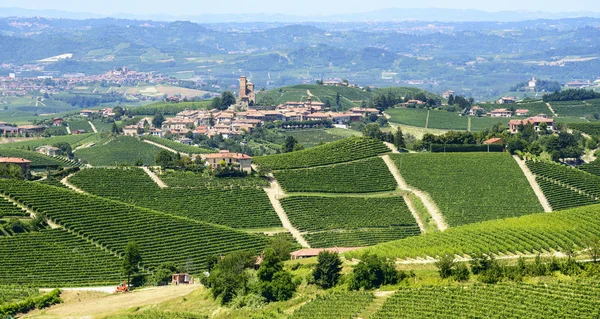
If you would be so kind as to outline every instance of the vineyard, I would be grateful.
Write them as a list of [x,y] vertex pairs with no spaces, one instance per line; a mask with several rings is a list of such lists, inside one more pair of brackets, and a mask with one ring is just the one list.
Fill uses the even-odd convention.
[[24,210],[18,207],[14,204],[5,199],[0,197],[0,218],[11,217],[29,217],[30,214],[28,213]]
[[278,171],[273,174],[286,192],[314,192],[337,193],[361,193],[387,191],[394,191],[397,187],[396,182],[383,160],[378,157],[362,160],[355,162],[315,168]]
[[71,183],[90,193],[100,196],[131,204],[193,219],[238,228],[256,228],[281,227],[281,222],[271,205],[266,194],[262,189],[253,187],[201,188],[172,188],[160,189],[142,169],[132,168],[134,169],[88,169],[80,171],[69,179]]
[[[205,267],[207,258],[216,254],[223,254],[234,251],[245,250],[257,253],[267,244],[268,240],[264,236],[252,235],[225,227],[208,224],[155,211],[136,207],[118,202],[37,183],[0,180],[0,192],[23,204],[76,234],[94,242],[115,253],[123,254],[128,241],[137,241],[145,268],[154,268],[165,262],[172,262],[179,265],[185,265],[190,272],[197,272]],[[45,266],[54,265],[51,259]],[[77,273],[85,276],[85,271],[81,270]],[[2,278],[11,278],[8,276],[0,276]],[[23,272],[30,276],[29,272]]]
[[268,187],[269,183],[267,179],[257,177],[249,176],[241,178],[218,178],[201,173],[176,171],[167,171],[159,176],[162,181],[166,183],[169,187],[192,188],[221,188],[244,187]]
[[267,156],[256,157],[252,160],[258,165],[275,170],[301,168],[326,165],[347,162],[367,158],[391,151],[380,141],[372,139],[360,137],[350,137],[345,139],[308,149],[294,152]]
[[306,148],[310,148],[326,143],[328,143],[340,140],[349,135],[360,135],[360,132],[351,130],[343,130],[344,135],[336,134],[340,129],[303,129],[301,130],[296,130],[282,131],[281,133],[286,136],[292,136],[302,145]]
[[0,284],[16,284],[35,285],[44,287],[57,286],[96,285],[113,284],[122,279],[120,269],[121,261],[113,255],[98,248],[86,241],[62,230],[52,230],[0,238]]
[[533,284],[519,284],[505,283],[494,285],[483,285],[447,287],[443,286],[425,286],[418,288],[402,288],[387,300],[382,307],[372,318],[376,319],[409,318],[577,318],[597,318],[600,314],[600,286],[597,281],[590,282],[543,283]]
[[154,142],[159,144],[170,148],[176,151],[187,154],[204,154],[213,153],[215,150],[206,149],[195,146],[187,145],[173,141],[168,139],[152,136],[143,136],[142,139]]
[[380,242],[393,240],[421,234],[414,218],[408,209],[402,197],[377,197],[373,198],[347,197],[292,196],[282,199],[281,202],[292,224],[302,232],[314,232],[306,235],[308,242],[314,247],[353,246],[373,245]]
[[591,123],[587,122],[589,123],[569,123],[568,126],[570,129],[577,130],[590,135],[600,135],[600,123]]
[[589,100],[587,101],[555,101],[549,102],[552,106],[556,113],[562,117],[578,117],[591,116],[594,114],[600,113],[600,105],[597,101],[599,100]]
[[56,168],[60,166],[67,167],[73,166],[77,166],[77,164],[71,161],[68,161],[58,157],[52,157],[48,156],[32,151],[13,149],[6,149],[0,148],[0,157],[13,157],[24,158],[31,161],[31,169],[37,169]]
[[[591,238],[600,235],[600,206],[592,205],[559,212],[534,214],[501,220],[494,220],[452,228],[440,233],[429,233],[416,237],[411,237],[387,243],[383,243],[368,249],[373,253],[390,258],[441,256],[446,254],[469,255],[476,253],[508,254],[513,253],[534,253],[560,249],[573,244],[580,248],[585,247]],[[358,257],[363,252],[346,253],[347,257]]]
[[95,146],[78,150],[76,154],[78,158],[94,166],[115,166],[121,164],[133,165],[137,160],[141,160],[143,164],[148,165],[154,164],[156,156],[162,149],[141,141],[134,137],[126,136],[120,136],[104,145],[100,144]]
[[553,209],[557,209],[580,206],[598,203],[597,199],[600,197],[600,177],[583,171],[578,169],[550,162],[536,161],[526,161],[527,165],[533,174],[535,174],[538,181],[545,180],[540,185],[545,195],[548,199]]
[[39,296],[39,289],[35,288],[12,285],[2,286],[0,284],[0,306],[6,303],[27,299],[28,297]]
[[66,122],[71,130],[71,131],[78,130],[82,130],[89,133],[90,132],[92,132],[92,129],[88,122],[88,120],[74,120]]
[[0,144],[0,149],[4,149],[9,148],[16,149],[33,150],[40,146],[49,145],[54,145],[58,143],[63,142],[70,144],[74,148],[77,146],[82,144],[87,141],[92,141],[98,138],[99,134],[88,133],[88,134],[57,136],[53,137],[30,140],[26,141],[9,143],[4,144]]
[[597,159],[593,161],[592,162],[581,165],[577,167],[577,168],[581,170],[597,176],[600,176],[600,159]]
[[322,296],[318,296],[313,300],[309,302],[293,313],[290,319],[342,319],[353,318],[369,305],[373,301],[374,297],[372,293],[368,292],[335,292]]
[[391,155],[402,175],[408,184],[429,193],[441,210],[450,226],[455,226],[488,220],[519,216],[542,211],[542,207],[520,168],[514,159],[506,153],[427,153],[423,154],[397,154]]

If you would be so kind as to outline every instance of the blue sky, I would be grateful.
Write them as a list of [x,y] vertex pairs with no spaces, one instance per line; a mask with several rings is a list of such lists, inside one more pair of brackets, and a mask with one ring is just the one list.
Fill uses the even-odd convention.
[[196,0],[106,0],[99,1],[79,0],[0,0],[0,7],[17,7],[29,9],[52,9],[76,12],[86,12],[102,14],[127,13],[148,14],[193,15],[209,13],[282,13],[298,15],[327,15],[341,13],[356,13],[388,8],[438,8],[477,9],[487,11],[498,11],[509,10],[559,12],[578,11],[600,11],[600,0],[561,1],[555,0],[513,0],[491,1],[455,0],[451,1],[445,0],[396,1],[388,0],[345,0],[341,1],[311,0],[292,1],[286,0],[218,0],[214,1]]

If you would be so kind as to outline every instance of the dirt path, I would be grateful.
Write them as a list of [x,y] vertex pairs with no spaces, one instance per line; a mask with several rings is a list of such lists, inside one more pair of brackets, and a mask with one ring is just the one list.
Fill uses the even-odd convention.
[[[30,218],[34,218],[36,217],[36,213],[32,210],[9,197],[5,195],[0,194],[0,198],[1,197],[14,204],[18,207],[24,210],[28,213],[30,214]],[[57,229],[62,227],[54,223],[49,220],[46,220],[46,222],[50,227],[52,229]]]
[[596,160],[597,158],[595,155],[596,151],[600,150],[600,148],[598,148],[596,149],[587,151],[583,156],[582,158],[586,163],[590,163]]
[[399,153],[398,149],[394,146],[394,144],[388,142],[384,142],[385,145],[390,149],[392,153]]
[[311,91],[307,89],[306,94],[307,92],[307,95],[311,97],[311,98],[315,96],[310,92]]
[[[406,265],[421,264],[421,265],[428,264],[433,264],[439,260],[430,256],[425,257],[427,258],[420,257],[414,258],[408,258],[401,260],[397,260],[396,264]],[[531,258],[536,258],[538,254],[519,253],[515,254],[500,254],[494,255],[494,259],[499,260],[511,260],[521,258],[521,257],[530,259]],[[563,258],[567,256],[563,253],[558,251],[551,250],[553,251],[545,253],[540,253],[539,256],[543,258],[545,257],[549,258],[550,257]],[[460,255],[455,255],[455,261],[460,262],[468,262],[474,259],[467,255],[458,256]],[[584,262],[588,260],[578,260],[580,262]],[[582,252],[578,252],[579,255]]]
[[421,234],[426,232],[424,225],[424,224],[419,215],[413,201],[410,198],[406,193],[404,196],[403,194],[403,198],[409,210],[415,219],[420,229]]
[[471,117],[468,117],[468,122],[467,131],[471,131]]
[[168,188],[168,185],[163,182],[158,176],[147,167],[142,167],[142,168],[151,179],[161,188]]
[[67,124],[66,128],[68,135],[71,135],[72,133],[70,128]]
[[427,114],[425,126],[425,128],[428,128],[428,125],[430,112],[428,109]]
[[75,174],[72,174],[67,176],[60,181],[61,183],[69,188],[74,191],[83,194],[87,193],[86,192],[75,186],[71,184],[71,183],[67,180]]
[[557,116],[557,115],[554,110],[550,104],[551,103],[546,103],[547,106],[552,113],[554,118],[555,117]]
[[191,157],[190,154],[179,152],[173,149],[158,143],[151,141],[147,140],[143,140],[143,142],[153,145],[171,152],[174,153],[178,153],[182,155],[182,156],[186,156]]
[[388,154],[381,157],[388,167],[390,171],[396,180],[401,189],[414,193],[421,201],[437,225],[437,228],[441,231],[447,230],[448,226],[441,212],[435,203],[428,194],[422,191],[415,188],[410,187],[404,180],[401,176],[399,171]]
[[310,248],[310,246],[297,229],[292,225],[279,200],[281,198],[286,196],[284,192],[276,180],[272,178],[271,182],[271,186],[268,188],[264,188],[264,190],[268,196],[271,203],[273,207],[280,219],[282,223],[283,227],[287,229],[301,246],[306,248]]
[[[104,315],[121,311],[136,307],[151,306],[169,300],[182,297],[197,289],[201,289],[201,285],[178,285],[152,288],[121,294],[114,294],[98,298],[90,299],[72,303],[58,305],[45,310],[32,312],[22,318],[92,318],[99,315]],[[116,288],[112,287],[113,292]]]
[[512,156],[516,161],[523,172],[528,181],[530,185],[537,197],[545,212],[552,212],[552,209],[548,201],[540,187],[535,179],[535,176],[531,172],[527,166],[524,160],[522,160],[516,155]]
[[98,133],[98,132],[94,124],[90,121],[88,121],[88,123],[92,129],[92,130],[94,133]]

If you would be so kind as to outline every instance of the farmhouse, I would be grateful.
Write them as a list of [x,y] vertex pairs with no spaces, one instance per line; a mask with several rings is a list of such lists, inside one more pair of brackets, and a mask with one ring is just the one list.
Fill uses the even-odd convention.
[[239,165],[239,169],[248,173],[250,173],[252,169],[251,164],[252,157],[248,155],[241,153],[232,153],[227,150],[221,150],[219,153],[209,154],[205,156],[206,161],[210,166],[213,169],[217,168],[223,160],[227,165],[234,164]]
[[172,277],[172,285],[186,284],[190,284],[191,282],[191,278],[190,274],[186,273],[182,273],[178,274],[173,274]]
[[18,133],[19,129],[17,127],[8,125],[0,125],[0,133],[5,134],[9,134]]
[[468,115],[474,116],[476,115],[485,113],[485,109],[482,108],[476,105],[471,107],[468,113]]
[[31,163],[29,160],[21,158],[1,157],[0,158],[0,164],[13,164],[18,166],[22,168],[23,176],[25,177],[29,171]]
[[509,121],[509,129],[512,134],[517,133],[520,125],[524,125],[531,124],[533,125],[536,131],[540,131],[539,127],[542,123],[546,123],[548,130],[554,131],[554,123],[552,119],[537,116],[535,117],[531,117],[527,119],[523,120],[513,120]]
[[498,100],[498,104],[512,104],[516,103],[516,98],[512,97],[503,97]]
[[94,114],[98,113],[98,111],[96,110],[84,110],[80,111],[80,116],[87,117],[89,117],[93,115]]
[[496,109],[494,110],[493,110],[488,114],[492,117],[511,117],[513,112],[507,109]]
[[529,110],[527,109],[518,109],[515,111],[515,115],[518,116],[527,116],[529,114]]
[[36,149],[36,152],[47,155],[48,156],[56,156],[57,152],[61,150],[60,149],[49,145],[44,145],[46,146],[41,146]]
[[443,92],[441,96],[446,99],[447,99],[452,95],[453,97],[455,92],[452,90],[445,90],[447,91]]
[[377,115],[380,113],[378,109],[374,108],[360,108],[357,107],[349,109],[349,113],[355,114],[363,116],[363,115],[367,116],[372,114]]
[[18,129],[19,133],[28,133],[39,134],[44,132],[46,128],[45,126],[25,125],[23,126],[19,126]]
[[54,118],[53,121],[53,126],[61,126],[63,122],[63,119],[59,117],[58,118]]
[[123,128],[123,132],[125,136],[137,136],[138,134],[138,126],[136,125],[128,125]]

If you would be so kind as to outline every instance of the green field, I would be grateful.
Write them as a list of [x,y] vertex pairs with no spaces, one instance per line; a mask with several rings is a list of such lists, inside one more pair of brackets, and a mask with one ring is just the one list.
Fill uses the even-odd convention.
[[71,131],[78,130],[83,130],[87,133],[94,132],[89,124],[87,119],[83,119],[81,120],[72,120],[66,122],[71,130]]
[[[471,255],[478,253],[493,254],[524,253],[529,254],[553,250],[560,250],[571,245],[575,245],[577,249],[586,247],[590,239],[600,235],[600,205],[591,205],[558,212],[533,214],[519,217],[500,220],[494,220],[451,228],[443,232],[427,233],[417,237],[411,237],[387,243],[379,244],[367,250],[380,256],[391,258],[442,256],[446,254]],[[348,257],[359,257],[364,251],[344,253]]]
[[306,169],[284,170],[275,172],[274,176],[286,192],[314,192],[337,193],[362,193],[386,191],[393,191],[398,187],[394,178],[389,171],[389,169],[381,158],[377,157],[354,162]]
[[306,236],[312,247],[357,246],[372,245],[380,242],[393,240],[421,234],[414,218],[408,209],[402,197],[376,197],[372,198],[348,197],[290,196],[280,201],[293,225],[302,232],[312,232]]
[[251,176],[236,178],[218,178],[205,173],[174,171],[167,171],[159,176],[162,181],[166,183],[170,187],[193,188],[219,188],[242,187],[267,187],[270,185],[267,179],[258,177]]
[[[98,245],[114,254],[123,254],[129,241],[136,241],[139,246],[144,266],[150,269],[154,268],[165,262],[171,262],[186,267],[189,272],[197,273],[206,267],[206,261],[208,257],[235,251],[244,250],[257,253],[264,248],[268,241],[264,236],[252,235],[226,227],[218,226],[126,204],[38,183],[0,180],[0,192],[42,214],[52,221]],[[59,260],[39,262],[40,254],[32,256],[42,269],[55,269],[57,264],[68,263]],[[15,269],[8,269],[7,275],[0,277],[14,282],[16,274],[21,273],[25,276],[33,274],[26,271]],[[16,265],[21,264],[21,257],[13,251],[9,255],[16,260]],[[81,282],[94,283],[98,279],[91,277],[83,277]],[[97,262],[98,267],[106,267],[108,262]],[[90,265],[89,259],[84,256],[87,267]],[[42,250],[54,254],[51,250],[46,247]],[[29,251],[31,247],[23,246],[24,251]],[[84,270],[76,273],[86,276]],[[74,276],[71,266],[69,276]],[[21,245],[21,241],[15,240],[16,244]],[[3,249],[7,245],[0,245]]]
[[515,160],[506,153],[424,153],[422,154],[393,154],[392,157],[406,182],[410,185],[429,193],[440,209],[450,226],[455,226],[482,221],[523,215],[542,211],[541,205]]
[[318,296],[294,312],[290,319],[335,319],[354,318],[358,313],[369,305],[373,301],[374,297],[372,293],[368,292],[336,292],[321,296]]
[[120,268],[121,260],[113,255],[74,235],[62,230],[50,230],[37,233],[23,234],[4,238],[0,236],[0,256],[2,256],[2,263],[0,263],[0,284],[27,284],[45,287],[68,287],[86,285],[112,285],[122,279]]
[[390,117],[389,121],[395,123],[403,124],[413,126],[420,127],[424,127],[426,126],[428,110],[424,109],[397,108],[396,108],[390,108],[385,111]]
[[187,145],[163,138],[151,136],[143,136],[142,139],[151,141],[162,145],[170,148],[176,151],[187,154],[204,154],[216,152],[214,150],[206,149],[195,146]]
[[454,130],[467,130],[468,122],[468,118],[465,116],[459,116],[459,113],[445,111],[431,110],[429,113],[429,118],[427,128],[443,129]]
[[591,100],[587,101],[564,101],[556,102],[558,101],[549,102],[557,115],[564,117],[590,117],[594,115],[600,113],[600,103],[596,100]]
[[269,168],[274,170],[300,168],[340,163],[371,157],[391,151],[381,141],[360,137],[350,137],[345,139],[323,145],[309,149],[288,153],[257,157],[252,161],[260,166]]
[[70,182],[88,192],[108,198],[196,220],[225,225],[236,228],[258,228],[281,227],[281,222],[272,207],[265,192],[260,187],[239,187],[219,184],[220,187],[212,188],[172,188],[160,189],[142,169],[133,168],[131,169],[87,169],[79,172],[70,178]]
[[56,136],[47,138],[43,138],[33,139],[26,141],[0,144],[0,149],[7,148],[33,150],[38,147],[46,145],[54,145],[62,142],[70,144],[74,148],[85,143],[94,142],[100,140],[100,134],[90,134],[71,135],[61,136]]
[[334,128],[332,129],[320,129],[298,130],[290,130],[280,132],[285,136],[292,136],[302,145],[306,148],[310,148],[326,143],[337,141],[344,138],[351,136],[359,136],[362,134],[360,132],[352,130]]
[[23,150],[17,149],[4,149],[0,148],[0,156],[5,157],[13,157],[24,158],[31,161],[31,169],[43,169],[50,168],[54,169],[60,166],[65,167],[71,167],[78,166],[81,165],[75,162],[58,157],[51,157],[32,151]]
[[154,165],[156,156],[162,149],[150,144],[145,143],[134,137],[128,136],[120,136],[104,144],[100,144],[87,148],[79,149],[75,155],[83,161],[95,166],[114,166],[122,164],[133,165],[139,159],[146,165]]
[[581,318],[597,318],[600,313],[600,287],[597,281],[586,282],[578,281],[574,282],[542,283],[535,284],[519,283],[503,283],[495,285],[478,284],[471,286],[425,286],[418,288],[402,288],[389,298],[372,318],[377,319],[412,318]]

